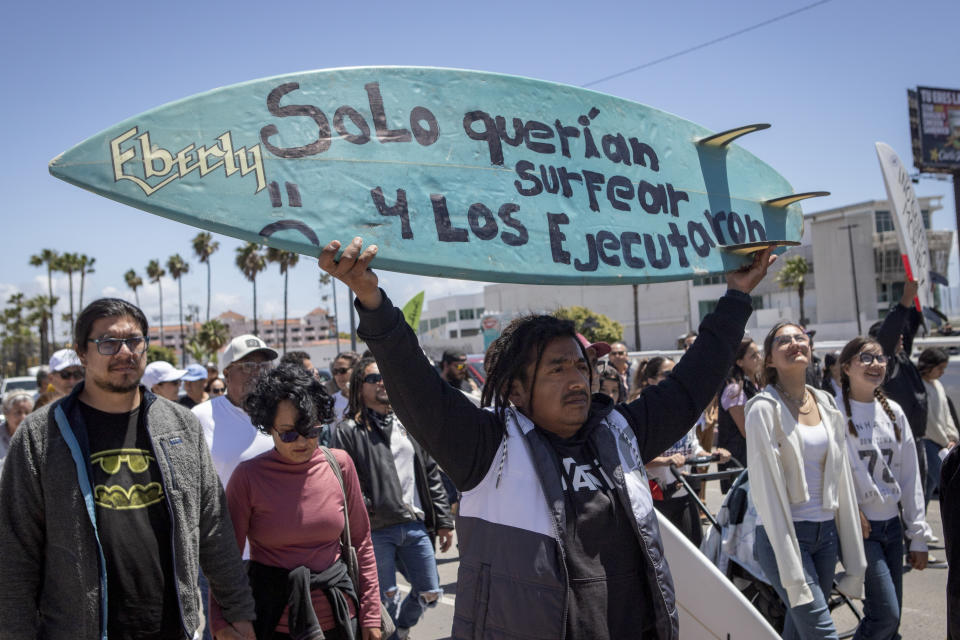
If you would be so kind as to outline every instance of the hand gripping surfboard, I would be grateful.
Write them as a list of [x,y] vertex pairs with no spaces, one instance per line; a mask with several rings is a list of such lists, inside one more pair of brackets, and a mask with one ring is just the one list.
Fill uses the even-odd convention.
[[423,275],[518,283],[613,284],[677,280],[729,271],[750,261],[749,253],[767,245],[797,245],[802,233],[802,213],[797,201],[823,193],[795,194],[785,178],[731,141],[769,125],[753,125],[715,134],[686,120],[643,105],[585,89],[506,75],[438,68],[370,67],[311,71],[232,85],[167,104],[110,127],[55,158],[48,167],[54,176],[104,196],[192,226],[313,256],[331,239],[346,241],[357,235],[379,246],[377,268]]

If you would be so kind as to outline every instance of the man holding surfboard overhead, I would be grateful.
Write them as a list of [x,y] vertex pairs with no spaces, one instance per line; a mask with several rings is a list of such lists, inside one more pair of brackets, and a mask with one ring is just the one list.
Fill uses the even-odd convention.
[[457,638],[679,638],[678,619],[672,580],[664,555],[643,463],[673,444],[694,424],[729,370],[752,308],[749,295],[774,259],[770,248],[758,252],[749,266],[727,274],[728,291],[699,327],[699,337],[665,380],[649,388],[634,402],[614,406],[612,400],[590,395],[592,371],[572,323],[549,316],[528,316],[514,320],[488,350],[485,361],[487,380],[480,409],[447,384],[425,358],[410,327],[380,288],[376,274],[368,268],[378,250],[356,237],[336,260],[341,243],[334,240],[323,249],[318,265],[353,289],[360,318],[358,332],[376,357],[397,416],[450,476],[463,494],[459,513],[460,569],[452,637]]

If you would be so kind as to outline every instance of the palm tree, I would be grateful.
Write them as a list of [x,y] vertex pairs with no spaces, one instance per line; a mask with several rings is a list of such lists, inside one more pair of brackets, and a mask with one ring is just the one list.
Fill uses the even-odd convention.
[[179,254],[175,254],[170,256],[167,262],[167,268],[171,276],[178,284],[179,312],[180,337],[181,349],[181,366],[186,365],[186,350],[183,320],[182,285],[182,275],[189,272],[189,264],[185,262]]
[[159,309],[160,313],[159,328],[160,346],[165,346],[163,321],[162,292],[161,278],[166,275],[166,271],[161,266],[157,260],[151,260],[146,267],[146,273],[150,282],[158,284],[159,300]]
[[84,291],[85,275],[94,273],[93,265],[96,261],[96,258],[92,258],[84,254],[80,254],[78,257],[80,277],[81,277],[80,284],[78,307],[83,310],[83,301]]
[[241,271],[246,278],[252,282],[253,286],[253,305],[254,335],[258,335],[257,310],[256,276],[266,268],[266,260],[263,254],[259,250],[259,245],[253,242],[249,242],[244,245],[236,249],[236,257],[235,264]]
[[193,237],[192,244],[195,253],[200,262],[206,264],[207,268],[207,298],[206,321],[210,321],[211,278],[210,256],[219,248],[219,242],[212,240],[212,235],[206,232],[202,232]]
[[56,262],[56,269],[68,275],[69,291],[69,305],[70,311],[69,316],[71,331],[73,327],[75,319],[74,310],[73,287],[73,274],[81,270],[83,266],[79,254],[75,253],[65,253],[60,255]]
[[[48,276],[48,300],[55,300],[52,289],[52,273],[56,268],[57,261],[59,257],[59,253],[51,249],[44,249],[38,254],[32,255],[29,260],[30,265],[35,266],[39,266],[46,265]],[[54,317],[53,308],[51,308],[49,317],[50,329],[49,335],[55,351],[56,343],[54,324]]]
[[204,323],[195,337],[196,342],[198,342],[213,361],[217,361],[217,355],[220,349],[229,342],[230,338],[229,327],[217,319],[213,319]]
[[805,279],[810,270],[810,263],[802,256],[795,256],[786,260],[783,267],[776,276],[776,280],[781,288],[796,288],[799,299],[800,325],[806,325],[808,321],[805,317],[804,308]]
[[56,303],[56,298],[51,299],[47,296],[41,295],[37,295],[25,301],[24,306],[31,312],[27,318],[27,322],[37,326],[40,338],[40,356],[41,362],[48,362],[50,354],[49,343],[48,322],[52,317],[53,313],[52,309]]
[[299,257],[297,253],[271,247],[267,249],[266,258],[269,262],[277,263],[284,278],[284,316],[283,325],[284,329],[283,336],[283,353],[285,354],[287,350],[288,287],[288,281],[289,269],[293,267],[298,263]]
[[143,280],[136,273],[134,269],[129,269],[124,275],[125,282],[129,288],[133,289],[137,306],[140,307],[140,304],[137,289],[143,285]]

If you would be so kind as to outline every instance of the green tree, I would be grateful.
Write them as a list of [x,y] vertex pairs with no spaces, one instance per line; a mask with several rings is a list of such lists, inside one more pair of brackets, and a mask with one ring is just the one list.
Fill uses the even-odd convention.
[[799,300],[799,324],[806,325],[809,320],[805,317],[804,308],[804,301],[806,277],[810,270],[810,263],[802,256],[795,256],[788,259],[784,262],[783,267],[778,273],[776,277],[776,281],[781,288],[788,289],[796,288]]
[[49,296],[39,295],[25,301],[25,306],[30,312],[27,318],[27,322],[37,326],[40,339],[40,360],[44,363],[49,361],[49,357],[52,352],[50,348],[50,335],[48,331],[48,324],[52,324],[53,308],[57,301],[56,297],[51,300]]
[[284,300],[283,333],[282,347],[284,355],[287,350],[287,331],[288,309],[288,283],[289,269],[295,266],[299,260],[299,255],[294,252],[268,247],[266,255],[267,262],[278,263],[281,275],[284,277]]
[[148,346],[147,355],[147,364],[157,361],[165,361],[175,365],[177,365],[177,358],[175,349],[152,344]]
[[70,331],[72,331],[75,323],[75,317],[73,287],[73,275],[81,270],[83,264],[79,254],[75,253],[64,253],[57,258],[56,266],[56,270],[67,274],[69,287],[69,313]]
[[256,276],[266,268],[266,260],[263,253],[260,252],[260,247],[255,243],[249,242],[244,245],[236,249],[236,255],[235,264],[240,269],[243,274],[253,284],[253,305],[254,335],[258,335],[257,304],[257,299]]
[[[53,301],[55,305],[57,298],[54,298],[52,287],[52,273],[56,268],[59,253],[51,249],[42,249],[40,253],[31,256],[29,260],[30,265],[39,267],[45,265],[47,269],[48,281],[48,299]],[[51,307],[49,321],[50,327],[49,334],[53,349],[56,350],[56,339],[54,323],[54,311]]]
[[162,296],[162,289],[161,278],[166,275],[166,271],[163,269],[158,260],[153,259],[149,262],[146,268],[146,273],[150,281],[157,284],[159,296],[159,310],[160,314],[159,329],[160,346],[165,345],[164,334]]
[[90,257],[85,254],[80,254],[78,257],[79,270],[80,276],[80,284],[78,306],[82,311],[83,307],[83,303],[85,278],[86,275],[94,273],[95,271],[93,267],[97,259]]
[[133,290],[137,306],[140,307],[140,303],[137,289],[143,285],[143,279],[139,277],[134,269],[129,269],[124,275],[124,279],[127,286]]
[[591,342],[603,341],[610,343],[622,340],[623,330],[623,325],[605,315],[594,312],[585,307],[579,306],[563,307],[556,310],[553,315],[558,318],[570,320],[574,323],[576,330]]
[[6,302],[7,306],[0,317],[3,329],[3,346],[5,352],[12,352],[14,360],[13,375],[22,375],[26,373],[27,360],[34,346],[34,340],[27,317],[25,316],[26,306],[24,294],[18,292],[10,296]]
[[196,256],[201,263],[206,264],[207,270],[207,296],[206,321],[210,321],[211,281],[211,271],[210,258],[213,253],[219,249],[219,242],[212,240],[212,234],[205,232],[200,232],[192,239],[192,245]]
[[203,351],[205,355],[202,360],[211,360],[215,362],[218,360],[218,351],[229,342],[230,338],[229,327],[217,319],[213,319],[203,324],[193,340]]
[[189,272],[189,263],[185,262],[179,254],[175,254],[169,257],[166,265],[171,277],[177,282],[178,286],[179,315],[181,354],[181,363],[185,365],[187,363],[186,354],[186,344],[184,332],[183,306],[182,293],[182,276]]

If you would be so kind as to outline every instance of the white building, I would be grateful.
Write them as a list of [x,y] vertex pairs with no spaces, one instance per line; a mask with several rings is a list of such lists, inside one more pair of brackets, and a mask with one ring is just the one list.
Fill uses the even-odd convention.
[[478,292],[471,294],[458,294],[426,301],[419,323],[418,333],[421,343],[431,356],[437,358],[444,349],[458,349],[470,354],[484,351],[481,324],[481,319],[484,314],[484,295]]

